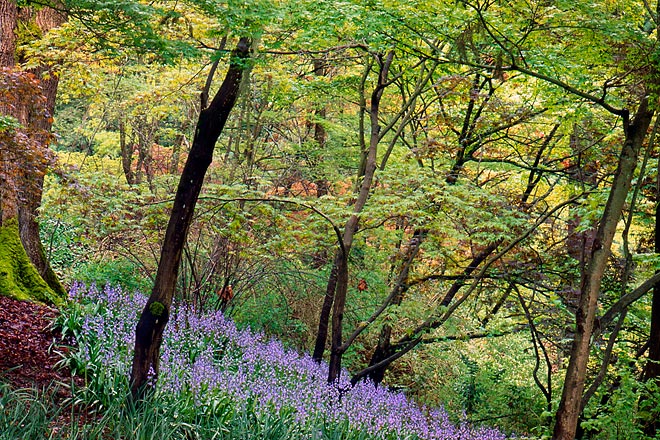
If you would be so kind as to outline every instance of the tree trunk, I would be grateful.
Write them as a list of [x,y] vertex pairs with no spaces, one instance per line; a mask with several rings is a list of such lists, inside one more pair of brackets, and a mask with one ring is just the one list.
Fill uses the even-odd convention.
[[[325,348],[331,313],[333,313],[333,344],[331,348],[331,367],[328,380],[332,382],[338,377],[341,366],[341,353],[337,351],[341,345],[341,323],[343,319],[343,311],[348,284],[348,258],[354,235],[359,222],[359,214],[366,203],[371,189],[371,185],[376,168],[375,163],[379,132],[378,115],[381,96],[385,87],[390,65],[393,59],[393,52],[389,52],[385,60],[379,54],[380,70],[379,80],[372,93],[371,114],[372,128],[370,147],[370,155],[373,159],[373,166],[364,177],[356,200],[353,209],[353,214],[345,226],[341,242],[335,256],[333,266],[328,282],[320,316],[313,357],[316,361],[320,362]],[[340,305],[335,303],[339,297]]]
[[[45,163],[35,177],[32,188],[28,188],[24,193],[24,202],[19,205],[19,222],[21,239],[27,254],[39,273],[49,286],[59,295],[66,296],[66,292],[50,265],[41,241],[37,217],[42,198],[45,169]],[[46,99],[46,108],[51,117],[54,114],[59,78],[52,70],[52,66],[43,65],[29,71],[40,79],[42,92]],[[28,16],[33,17],[36,23],[43,34],[62,25],[66,20],[66,16],[54,9],[46,7],[38,10],[36,13],[30,12]],[[52,118],[30,118],[29,125],[45,132],[50,132],[52,125]],[[49,141],[43,141],[45,147],[46,149]]]
[[[654,381],[660,385],[660,285],[656,284],[653,289],[651,319],[651,325],[649,337],[648,355],[647,362],[644,368],[643,377],[644,381]],[[655,438],[660,428],[660,420],[655,419],[644,425],[644,433],[651,438]],[[659,225],[656,219],[656,232]],[[656,253],[658,246],[656,241]]]
[[251,41],[243,36],[239,41],[231,56],[230,65],[224,81],[208,107],[204,108],[204,98],[194,137],[192,147],[182,172],[161,251],[161,256],[153,289],[136,327],[135,347],[130,381],[132,396],[136,400],[142,397],[149,380],[156,381],[159,371],[160,349],[163,331],[167,323],[174,294],[184,245],[206,171],[211,163],[216,142],[222,132],[228,117],[237,99],[244,70],[249,56]]
[[[334,303],[340,269],[341,264],[347,266],[342,260],[347,260],[349,256],[343,254],[348,252],[345,248],[345,243],[347,238],[345,230],[343,237],[343,243],[338,243],[340,247],[336,252],[328,282],[320,315],[313,355],[313,359],[319,362],[322,360],[326,345],[328,332],[330,327],[329,325]],[[366,202],[366,198],[363,202],[356,202],[356,206],[353,213],[361,211],[361,207],[356,211],[357,206]],[[362,176],[361,165],[358,175]],[[366,81],[367,72],[362,78]],[[352,244],[352,232],[349,242]],[[360,119],[360,125],[362,125],[362,116]],[[364,130],[360,129],[361,134],[360,139]],[[365,148],[361,148],[361,158],[363,149]]]
[[348,287],[348,259],[353,241],[360,219],[359,215],[367,201],[369,197],[376,168],[377,149],[379,141],[380,129],[379,120],[380,102],[386,85],[390,67],[395,53],[390,52],[384,57],[380,54],[377,59],[380,66],[379,78],[371,96],[370,121],[371,129],[369,146],[364,173],[352,215],[347,222],[344,230],[343,237],[342,249],[338,251],[337,280],[333,307],[331,349],[329,367],[328,382],[333,383],[339,378],[341,370],[341,360],[345,349],[342,345],[343,338],[342,329],[344,312]]
[[[66,292],[53,271],[47,259],[40,238],[37,214],[42,201],[43,181],[50,153],[48,147],[50,140],[46,134],[51,131],[52,119],[30,112],[25,105],[18,104],[12,113],[24,126],[29,127],[36,136],[43,136],[43,139],[36,139],[42,147],[38,160],[23,168],[37,170],[14,181],[18,196],[16,200],[16,215],[18,219],[20,237],[25,251],[37,271],[57,296],[66,297]],[[43,34],[65,22],[66,16],[52,8],[44,7],[37,11],[27,8],[18,9],[14,1],[0,0],[0,67],[12,67],[19,61],[16,57],[16,38],[15,31],[19,20],[34,21]],[[45,99],[45,109],[52,117],[54,110],[59,78],[51,72],[51,66],[40,66],[29,71],[40,80],[41,92]],[[6,206],[12,205],[3,200],[2,204]],[[3,191],[3,199],[8,192]],[[15,172],[16,177],[21,173]]]
[[[660,386],[660,284],[656,284],[653,288],[650,331],[648,342],[648,357],[643,372],[643,381],[656,381]],[[655,227],[655,236],[655,252],[660,254],[660,174],[659,172],[656,187]],[[655,437],[660,428],[660,420],[652,420],[645,425],[644,432],[648,437]]]
[[338,267],[341,256],[341,251],[338,251],[335,256],[334,262],[329,276],[323,303],[320,314],[314,351],[312,357],[317,362],[321,362],[325,349],[329,327],[329,322],[333,306],[334,294],[336,289],[338,272]]
[[52,290],[60,297],[65,298],[67,294],[65,289],[60,282],[58,277],[53,270],[47,258],[40,236],[39,225],[36,219],[38,210],[41,205],[41,201],[43,189],[44,175],[40,173],[32,178],[35,180],[30,197],[20,203],[18,214],[20,238],[27,255],[39,274]]
[[124,119],[120,119],[119,123],[120,137],[120,148],[122,167],[127,184],[132,185],[137,184],[136,179],[132,169],[133,143],[127,142],[126,137],[126,125]]
[[[426,234],[425,231],[416,231],[408,245],[405,257],[394,286],[394,295],[390,304],[398,307],[403,302],[403,296],[407,289],[408,285],[408,278],[411,266],[419,251],[422,242]],[[379,364],[393,354],[395,350],[391,342],[392,326],[386,322],[382,327],[379,336],[378,343],[370,360],[369,367],[373,367]],[[381,383],[389,364],[381,365],[366,375],[377,385]]]
[[[343,335],[342,331],[343,321],[343,315],[345,308],[348,285],[348,256],[350,252],[353,236],[357,228],[359,218],[357,215],[353,215],[346,225],[345,237],[349,237],[349,242],[344,241],[344,250],[341,254],[337,268],[337,279],[334,302],[332,310],[332,326],[331,345],[329,365],[328,382],[331,383],[339,379],[341,371],[341,362],[343,354],[341,348]],[[353,232],[348,233],[350,227]]]
[[[485,79],[482,83],[480,87],[479,82],[480,76],[478,73],[474,79],[469,95],[470,97],[463,120],[463,124],[458,141],[458,147],[455,160],[446,178],[446,182],[450,184],[455,184],[457,181],[462,170],[468,159],[466,156],[467,143],[471,134],[471,130],[474,126],[472,123],[473,112],[475,111],[476,97],[477,97],[486,83]],[[472,92],[476,90],[476,94]]]
[[11,0],[0,0],[0,66],[5,67],[14,66],[16,62],[15,58],[16,46],[16,38],[15,31],[18,21],[17,22],[18,12],[16,2]]
[[[315,110],[315,119],[313,127],[314,131],[314,139],[321,151],[325,149],[327,138],[327,133],[323,124],[321,121],[326,120],[326,106],[323,105]],[[320,176],[315,179],[315,183],[317,187],[317,197],[321,197],[328,194],[330,186],[328,181],[324,176]],[[313,71],[316,76],[326,76],[327,72],[324,65],[325,61],[321,59],[316,59],[312,62],[314,67]],[[323,155],[322,152],[318,159],[319,163],[323,161]]]
[[[14,177],[16,173],[15,168],[16,161],[12,156],[12,152],[4,148],[0,148],[0,226],[18,215],[18,199],[16,196]],[[15,65],[15,55],[16,41],[15,30],[17,26],[17,18],[18,14],[16,3],[10,0],[0,0],[0,67],[10,67]],[[7,105],[0,106],[0,112],[3,114],[12,114],[11,103],[7,103]]]
[[618,165],[607,202],[597,231],[588,265],[581,283],[579,304],[576,313],[576,328],[561,399],[557,412],[553,439],[571,440],[575,437],[578,421],[581,411],[581,401],[586,378],[586,370],[590,352],[590,342],[594,327],[594,321],[602,278],[610,252],[613,239],[631,183],[639,152],[645,137],[653,115],[653,110],[649,109],[647,98],[644,97],[631,123],[624,118],[625,141],[619,158]]

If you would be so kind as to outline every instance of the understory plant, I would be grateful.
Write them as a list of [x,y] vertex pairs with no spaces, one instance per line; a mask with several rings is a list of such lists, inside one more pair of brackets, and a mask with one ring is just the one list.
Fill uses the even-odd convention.
[[[173,426],[184,419],[186,426],[196,426],[193,437],[186,437],[184,426],[177,428],[168,438],[232,438],[405,439],[503,439],[505,434],[493,429],[471,426],[466,423],[453,424],[443,409],[420,406],[402,394],[363,381],[352,387],[345,371],[334,384],[327,384],[327,364],[314,362],[310,356],[286,348],[278,341],[247,329],[241,330],[220,312],[200,314],[183,304],[175,304],[164,336],[161,366],[156,388],[149,400]],[[74,336],[76,348],[69,351],[66,359],[75,372],[86,376],[87,389],[78,394],[102,408],[111,408],[126,398],[134,327],[147,297],[139,293],[128,293],[109,285],[102,289],[76,284],[70,292],[71,303],[58,320],[64,336]]]

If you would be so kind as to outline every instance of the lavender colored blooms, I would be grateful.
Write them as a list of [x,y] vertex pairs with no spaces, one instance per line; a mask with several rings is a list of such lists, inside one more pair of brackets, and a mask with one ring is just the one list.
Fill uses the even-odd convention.
[[[169,393],[191,392],[200,406],[209,405],[213,399],[230,399],[236,408],[243,409],[252,404],[257,411],[293,414],[295,422],[303,429],[314,429],[321,424],[348,424],[350,428],[364,432],[372,438],[448,439],[465,440],[480,439],[497,440],[506,438],[505,434],[493,429],[472,427],[466,424],[452,425],[444,409],[422,407],[404,396],[364,381],[351,388],[346,371],[337,384],[327,385],[327,365],[314,362],[309,355],[285,348],[281,343],[249,330],[240,330],[219,312],[200,315],[184,305],[175,304],[164,337],[161,356],[161,368],[158,385],[162,391]],[[80,349],[88,361],[102,364],[120,374],[128,375],[131,362],[135,324],[147,298],[139,293],[128,294],[118,287],[108,286],[102,289],[75,284],[69,293],[72,300],[96,305],[96,309],[84,317]],[[98,344],[85,344],[85,340],[103,342]]]

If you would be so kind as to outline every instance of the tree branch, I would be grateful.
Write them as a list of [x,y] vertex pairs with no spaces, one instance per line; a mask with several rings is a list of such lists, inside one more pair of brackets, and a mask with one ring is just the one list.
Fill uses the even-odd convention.
[[379,308],[365,321],[360,324],[340,347],[340,351],[344,352],[362,332],[382,314],[398,294],[403,294],[409,287],[406,282],[410,268],[414,260],[418,253],[425,234],[425,232],[421,232],[415,234],[411,239],[409,244],[410,248],[407,258],[401,270],[394,286],[388,296]]
[[237,197],[227,198],[219,197],[206,196],[198,198],[201,200],[215,200],[227,202],[270,202],[291,204],[299,206],[312,211],[321,217],[329,223],[333,229],[334,232],[337,237],[338,242],[342,252],[345,252],[341,230],[333,221],[329,216],[325,214],[317,208],[311,205],[298,201],[289,199],[266,197]]
[[608,310],[601,318],[597,320],[593,335],[593,338],[598,337],[603,331],[613,320],[618,314],[622,313],[632,304],[639,299],[656,285],[660,282],[660,272],[651,277],[631,292],[623,296],[615,303]]

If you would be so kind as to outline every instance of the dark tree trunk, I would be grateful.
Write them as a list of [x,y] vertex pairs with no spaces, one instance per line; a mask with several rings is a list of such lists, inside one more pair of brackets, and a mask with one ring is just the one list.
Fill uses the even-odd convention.
[[[365,171],[353,209],[353,214],[346,223],[339,248],[336,252],[333,272],[329,280],[322,313],[320,318],[314,353],[315,359],[320,360],[322,356],[321,347],[325,346],[327,335],[329,315],[328,310],[332,306],[332,330],[330,362],[328,382],[333,382],[338,379],[341,369],[341,360],[344,350],[342,346],[342,335],[343,315],[348,287],[348,259],[353,241],[359,222],[359,215],[368,200],[376,168],[376,156],[380,132],[379,119],[380,101],[387,82],[390,67],[395,53],[389,52],[386,56],[378,55],[378,60],[380,68],[378,81],[371,95],[371,110],[370,114],[371,130],[370,142]],[[335,276],[337,281],[332,281]]]
[[[345,308],[348,285],[348,256],[350,253],[350,244],[344,243],[344,248],[345,252],[342,253],[337,269],[337,281],[336,285],[335,298],[332,311],[332,327],[331,344],[329,366],[328,382],[333,383],[339,378],[341,370],[341,362],[343,354],[342,346],[343,336],[343,315]],[[354,232],[357,227],[358,217],[354,214],[347,224],[347,231],[350,227]]]
[[329,323],[334,299],[334,295],[337,283],[338,269],[339,261],[341,256],[339,250],[335,257],[327,285],[323,303],[320,315],[314,351],[312,356],[315,361],[321,362],[325,349],[329,327]]
[[[381,364],[381,362],[391,356],[395,350],[392,344],[391,338],[392,334],[392,326],[388,324],[384,324],[379,335],[378,342],[370,361],[369,367],[375,367],[367,376],[377,385],[381,383],[389,364]],[[412,238],[408,244],[405,257],[394,286],[394,295],[390,304],[396,306],[402,303],[404,294],[407,290],[408,284],[408,279],[411,266],[419,251],[422,242],[426,234],[424,231],[416,231]]]
[[[656,284],[653,289],[652,299],[651,322],[648,344],[648,356],[643,373],[643,380],[648,381],[656,381],[660,386],[660,285]],[[654,236],[655,242],[655,252],[660,254],[660,175],[659,173],[656,191],[655,226]],[[644,429],[644,433],[650,437],[655,437],[660,429],[660,420],[652,420],[645,425]]]
[[[324,106],[323,108],[317,110],[316,115],[317,119],[314,124],[314,138],[321,150],[325,149],[327,137],[327,133],[319,119],[326,119],[326,110]],[[321,197],[328,194],[330,186],[329,182],[326,178],[321,176],[315,180],[316,188],[316,196]],[[319,163],[323,161],[323,153],[321,153],[318,159]]]
[[[326,148],[327,133],[323,124],[321,121],[326,119],[326,108],[324,104],[323,106],[315,110],[316,119],[314,122],[314,138],[320,150],[322,151]],[[323,177],[320,177],[316,179],[315,183],[317,187],[317,197],[321,197],[328,194],[329,190],[329,181]],[[325,76],[327,73],[324,65],[324,61],[320,59],[315,59],[313,63],[314,67],[313,73],[317,76]],[[319,163],[323,161],[323,153],[320,153],[318,161]]]
[[385,373],[390,364],[384,364],[381,362],[390,357],[394,352],[391,341],[392,326],[385,324],[381,329],[379,336],[377,345],[372,355],[368,366],[375,368],[367,374],[367,378],[369,379],[377,386],[383,381]]
[[[152,146],[154,142],[158,121],[154,119],[150,120],[147,116],[142,116],[135,119],[133,125],[133,131],[137,140],[137,147],[138,157],[134,177],[135,183],[142,183],[142,178],[146,177],[150,190],[153,194],[155,191],[153,184],[154,171],[153,170],[153,163]],[[132,145],[128,153],[132,156]]]
[[[647,362],[644,369],[644,375],[643,377],[645,381],[654,381],[660,385],[660,286],[656,285],[653,289],[651,320],[651,327],[649,337]],[[650,437],[655,438],[660,428],[660,420],[655,419],[647,423],[644,429],[644,433]],[[659,226],[656,221],[656,229]]]
[[368,200],[377,166],[376,162],[378,145],[380,140],[380,127],[379,120],[380,104],[383,92],[388,83],[389,70],[395,53],[389,52],[386,56],[378,55],[378,62],[380,69],[377,83],[371,95],[370,115],[370,141],[365,163],[364,173],[352,215],[347,222],[344,231],[341,258],[337,267],[337,283],[332,313],[332,332],[328,382],[335,382],[340,377],[342,357],[347,348],[343,344],[343,318],[348,288],[348,259],[353,241],[360,219],[359,214]]
[[232,52],[229,69],[221,86],[209,106],[205,108],[205,98],[202,99],[202,107],[196,128],[191,150],[182,172],[161,251],[161,256],[153,289],[136,327],[135,347],[130,382],[133,399],[138,399],[142,397],[149,380],[156,380],[159,372],[160,349],[163,331],[167,323],[176,285],[182,253],[206,171],[211,163],[216,142],[222,131],[239,94],[240,86],[250,49],[251,41],[244,37],[239,40],[236,49]]
[[612,243],[631,183],[639,152],[644,140],[653,115],[653,110],[649,108],[647,98],[644,97],[632,121],[624,120],[625,141],[619,157],[618,165],[605,209],[602,215],[586,270],[581,284],[579,304],[576,313],[576,329],[573,341],[561,399],[556,415],[556,423],[554,429],[553,438],[559,440],[574,440],[581,411],[581,403],[586,377],[586,371],[591,347],[590,342],[593,330],[601,282],[610,253]]
[[[452,184],[456,183],[465,165],[470,158],[468,152],[468,144],[475,128],[475,123],[481,114],[485,101],[480,108],[475,108],[477,96],[480,96],[483,88],[488,84],[488,79],[483,77],[478,73],[474,79],[470,93],[470,97],[463,120],[463,124],[461,130],[458,140],[458,147],[453,165],[446,178],[447,183]],[[494,91],[491,86],[488,96],[489,99]]]

